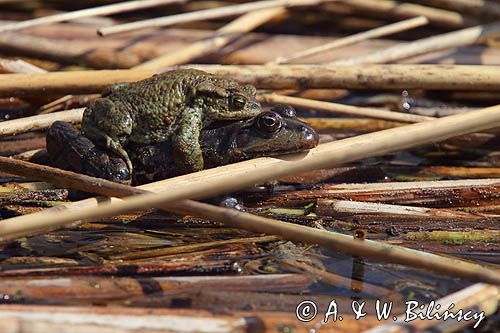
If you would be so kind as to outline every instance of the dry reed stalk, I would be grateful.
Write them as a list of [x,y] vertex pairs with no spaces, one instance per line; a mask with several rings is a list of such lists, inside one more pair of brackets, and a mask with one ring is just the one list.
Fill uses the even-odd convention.
[[475,15],[500,17],[500,3],[494,1],[486,0],[425,0],[425,3],[458,12],[461,12],[469,15],[471,14]]
[[[49,71],[36,66],[22,60],[12,60],[0,59],[0,67],[7,72],[14,73],[46,73]],[[74,96],[70,95],[67,95],[41,107],[39,113],[42,114],[51,112],[51,108],[63,102],[70,100]],[[0,136],[2,135],[0,129]],[[29,131],[29,126],[27,128]]]
[[496,23],[485,25],[481,25],[425,38],[411,42],[395,45],[389,48],[372,53],[344,59],[340,59],[332,62],[329,64],[342,65],[352,65],[368,63],[376,64],[379,63],[388,63],[418,55],[449,48],[453,48],[470,45],[480,42],[487,38],[500,32],[500,24]]
[[324,184],[318,189],[304,190],[270,196],[261,204],[266,205],[293,206],[304,205],[319,199],[335,199],[385,203],[403,205],[410,205],[438,207],[458,207],[469,206],[469,211],[473,212],[485,205],[490,206],[500,204],[500,198],[497,193],[500,189],[500,179],[466,179],[449,181],[430,181],[350,184]]
[[[435,305],[440,304],[440,309],[430,309],[428,304],[424,309],[417,308],[413,309],[415,313],[421,313],[425,315],[426,311],[434,313],[442,313],[453,304],[455,305],[450,311],[454,313],[463,308],[464,315],[467,311],[472,309],[473,313],[477,313],[484,311],[486,316],[492,315],[497,311],[500,298],[500,288],[497,286],[478,283],[439,299],[435,301]],[[381,325],[364,331],[366,333],[394,333],[431,331],[436,332],[452,332],[468,326],[476,322],[473,320],[469,321],[465,320],[459,321],[451,318],[448,320],[431,320],[418,318],[409,322],[405,322],[406,314],[399,314],[396,321]]]
[[420,5],[389,0],[342,0],[342,2],[354,8],[364,10],[373,13],[378,13],[390,15],[392,17],[408,18],[418,16],[424,16],[428,18],[431,24],[453,28],[461,27],[473,24],[471,20],[456,12],[430,7]]
[[[198,242],[190,244],[169,247],[165,247],[150,249],[138,249],[131,253],[125,253],[113,255],[109,255],[109,260],[129,260],[152,259],[156,257],[164,257],[184,253],[192,253],[211,249],[215,247],[220,247],[233,244],[248,244],[269,243],[283,240],[279,237],[273,236],[258,236],[254,237],[239,238],[239,237],[221,240],[202,242]],[[193,215],[203,218],[195,211]],[[226,209],[229,214],[232,209]],[[183,209],[178,205],[176,209]],[[245,216],[241,216],[242,219],[245,220]],[[246,222],[250,222],[248,219]]]
[[[103,44],[100,47],[90,46],[87,42],[77,43],[72,48],[61,48],[59,41],[47,38],[42,38],[25,34],[15,33],[4,33],[0,35],[0,49],[14,53],[27,55],[32,57],[45,59],[66,64],[84,63],[96,68],[129,68],[139,63],[140,59],[138,55],[130,51],[126,48],[122,50],[116,50]],[[73,34],[75,30],[69,29]]]
[[[252,84],[261,89],[295,89],[318,88],[373,89],[418,89],[441,90],[472,90],[495,91],[500,90],[500,66],[459,65],[396,65],[359,65],[355,66],[317,65],[281,65],[277,66],[255,65],[188,65],[166,69],[185,68],[194,68],[218,75],[230,77],[243,84]],[[0,97],[4,97],[41,94],[98,93],[106,86],[118,82],[132,82],[148,78],[157,72],[150,70],[98,70],[90,71],[52,72],[44,74],[3,74],[0,83]]]
[[[350,236],[302,226],[262,217],[230,209],[218,207],[190,200],[181,200],[169,205],[160,202],[155,206],[165,210],[192,215],[211,220],[218,221],[233,227],[280,236],[290,240],[300,241],[310,244],[319,244],[331,250],[342,251],[358,256],[367,257],[434,271],[443,274],[450,274],[455,277],[461,277],[478,281],[495,282],[500,283],[500,275],[496,272],[483,267],[458,260],[452,260],[435,255],[431,255],[401,247],[388,245],[374,241],[359,241]],[[68,187],[109,196],[122,197],[130,195],[137,195],[125,199],[121,203],[131,202],[134,198],[155,194],[143,189],[133,187],[75,173],[7,158],[0,157],[0,170],[11,173],[54,183]],[[47,224],[42,223],[31,215],[20,216],[26,221],[9,225],[9,220],[4,220],[0,226],[1,240],[4,241],[18,237],[31,235],[39,232],[46,231]],[[86,220],[90,218],[103,217],[113,213],[109,211],[102,213],[112,203],[107,203],[94,210],[68,210],[60,212],[59,216],[70,214],[73,220]],[[57,222],[61,222],[60,218],[53,216],[51,224],[55,228]],[[132,206],[128,210],[133,210],[140,207]],[[271,241],[276,239],[272,237],[263,241]],[[150,251],[146,251],[146,255],[150,257]],[[167,253],[172,251],[165,249]]]
[[[32,299],[49,299],[54,302],[58,301],[79,300],[108,301],[112,298],[116,300],[144,296],[148,294],[141,285],[141,278],[136,276],[126,277],[73,276],[39,277],[30,276],[23,278],[17,277],[0,279],[0,286],[5,294],[14,294],[22,288],[24,300]],[[305,274],[262,274],[260,275],[236,275],[172,276],[146,277],[157,284],[160,290],[169,291],[169,296],[180,295],[214,288],[218,291],[227,291],[276,292],[293,292],[299,289],[302,290],[309,287],[317,277],[306,276]],[[384,295],[390,294],[389,289]]]
[[[89,93],[100,93],[103,88],[113,83],[124,82],[132,82],[144,79],[152,76],[156,72],[148,70],[104,70],[102,71],[51,72],[44,74],[3,74],[0,83],[0,96],[7,97],[10,95],[39,94],[64,94],[68,92]],[[10,85],[11,89],[4,89]],[[8,84],[9,80],[12,85]]]
[[336,131],[334,130],[343,131],[366,132],[373,132],[405,125],[405,123],[393,122],[378,119],[364,118],[343,118],[321,117],[301,117],[300,119],[319,131]]
[[[256,316],[261,323],[267,315],[245,314],[219,314],[198,309],[194,310],[180,309],[171,310],[134,307],[126,308],[122,306],[91,307],[87,306],[77,306],[15,305],[4,305],[0,305],[0,330],[5,333],[64,332],[70,328],[73,333],[157,333],[179,331],[180,327],[184,333],[206,333],[251,331],[255,326],[248,320],[248,316]],[[288,313],[288,319],[283,313],[279,319],[298,329],[303,325],[296,325],[297,319]],[[267,322],[278,330],[278,325],[272,325],[268,317]],[[327,329],[325,332],[334,333]]]
[[30,160],[33,157],[38,154],[47,154],[47,153],[46,149],[42,148],[38,148],[40,149],[28,150],[30,151],[25,151],[21,153],[11,156],[12,158],[26,161]]
[[[116,306],[109,304],[105,306],[70,306],[2,304],[0,308],[0,329],[5,333],[67,332],[69,327],[73,333],[159,333],[170,332],[197,333],[252,332],[259,331],[263,326],[267,331],[276,332],[282,331],[284,327],[294,332],[309,331],[311,326],[322,326],[321,333],[348,333],[357,332],[380,323],[374,315],[367,315],[361,320],[355,320],[353,316],[344,316],[343,321],[337,321],[335,325],[322,325],[322,316],[318,316],[315,321],[304,323],[298,321],[292,310],[284,311],[231,311],[231,314],[197,309],[170,309],[158,307]],[[237,294],[229,300],[231,304],[241,304],[242,299],[237,297],[244,297],[246,304],[269,304],[270,296],[246,293],[241,296]],[[215,288],[205,288],[196,300],[213,299],[205,294],[221,297],[221,293]],[[294,303],[285,300],[282,302],[295,306],[303,298],[283,295],[285,299],[292,299]],[[331,296],[323,297],[325,307],[331,299]],[[169,288],[164,292],[168,294]]]
[[72,95],[65,95],[65,96],[58,98],[55,100],[40,107],[39,112],[39,114],[43,114],[50,113],[61,107],[63,104],[72,101],[75,97]]
[[243,65],[239,66],[227,65],[192,65],[180,66],[180,68],[195,68],[218,75],[230,77],[244,84],[254,84],[257,88],[268,89],[295,89],[320,88],[371,89],[418,89],[441,90],[500,90],[500,66],[434,65],[363,65],[358,66],[314,65],[281,65],[277,66],[255,65]]
[[203,20],[219,18],[244,14],[252,11],[276,7],[309,6],[320,4],[319,3],[337,0],[266,0],[264,1],[259,1],[202,10],[163,17],[127,23],[98,29],[97,33],[102,36],[106,36],[112,34],[121,33],[140,29],[165,27],[176,24]]
[[84,109],[85,108],[79,108],[70,110],[57,112],[16,119],[3,122],[0,123],[0,137],[4,136],[13,135],[38,130],[45,129],[51,126],[52,123],[59,120],[73,123],[77,123],[81,121]]
[[373,108],[360,107],[329,102],[318,101],[301,98],[271,94],[267,94],[258,96],[261,101],[271,104],[272,103],[282,103],[291,105],[295,107],[315,109],[318,110],[331,113],[380,119],[399,122],[414,123],[436,119],[436,118],[396,112]]
[[0,32],[4,32],[18,30],[36,26],[79,19],[94,16],[103,16],[142,9],[149,8],[174,3],[184,2],[187,0],[141,0],[143,1],[124,2],[79,10],[42,17],[19,22],[2,25],[0,27]]
[[462,212],[450,209],[419,207],[399,205],[387,204],[375,202],[368,202],[345,200],[319,199],[314,212],[324,216],[350,216],[354,215],[361,216],[366,214],[386,217],[398,217],[403,219],[410,218],[427,219],[434,220],[438,219],[442,220],[459,219],[475,220],[484,219],[498,219],[500,216],[494,215],[488,215]]
[[337,99],[348,96],[348,91],[343,89],[313,89],[301,90],[286,89],[282,90],[278,90],[273,92],[280,95],[284,95],[296,97],[317,100],[332,100]]
[[361,193],[365,192],[368,193],[390,191],[392,192],[412,190],[422,190],[426,191],[441,190],[445,191],[453,189],[456,190],[462,188],[470,188],[475,186],[479,187],[500,186],[500,179],[463,179],[459,180],[449,180],[427,181],[396,182],[360,184],[328,184],[324,187],[337,193]]
[[171,66],[190,62],[192,60],[220,49],[245,33],[253,30],[259,26],[267,22],[275,17],[287,13],[284,8],[278,7],[276,8],[264,9],[251,12],[240,17],[229,23],[216,31],[212,37],[192,44],[180,50],[170,53],[164,55],[148,61],[134,67],[134,69],[157,69],[163,67]]
[[457,167],[439,166],[434,167],[426,167],[419,171],[419,174],[428,175],[440,175],[449,177],[466,178],[500,178],[500,168],[496,168],[492,167],[491,168],[473,167]]
[[0,69],[1,69],[6,72],[13,73],[46,73],[47,71],[41,68],[24,61],[25,60],[16,60],[0,59]]
[[[42,232],[80,220],[92,219],[150,207],[162,207],[181,210],[185,208],[194,211],[203,211],[206,218],[244,229],[281,236],[287,239],[322,245],[333,250],[345,251],[350,254],[423,268],[437,270],[442,274],[451,274],[466,278],[500,284],[500,273],[479,266],[428,254],[423,255],[417,251],[387,245],[373,241],[360,241],[348,236],[268,219],[232,210],[228,214],[227,209],[216,207],[186,199],[206,197],[237,190],[248,186],[284,176],[352,161],[442,140],[453,136],[466,134],[500,126],[500,105],[462,114],[365,135],[321,145],[306,154],[295,154],[278,158],[261,158],[203,171],[146,185],[135,191],[161,189],[169,191],[161,193],[148,193],[136,195],[123,200],[112,199],[99,205],[97,199],[89,199],[37,213],[3,220],[0,226],[0,232],[4,241],[36,232]],[[102,184],[84,184],[90,191],[105,190]],[[18,173],[22,169],[18,166],[11,171]],[[3,163],[3,168],[7,168],[11,163]],[[28,167],[29,172],[33,177],[33,170]],[[114,190],[118,184],[111,183]],[[69,207],[78,207],[78,209],[66,209]]]
[[493,230],[483,229],[481,230],[455,231],[439,230],[428,231],[408,232],[404,235],[405,240],[420,242],[442,242],[456,244],[460,244],[470,242],[500,242],[500,230]]
[[38,57],[44,59],[58,61],[65,63],[67,63],[69,58],[70,60],[79,59],[81,51],[61,47],[58,43],[50,40],[24,34],[10,33],[2,33],[0,36],[0,47],[2,50],[24,54],[33,57]]
[[289,63],[290,61],[298,59],[339,48],[353,44],[364,40],[381,37],[412,29],[426,24],[430,21],[426,17],[422,16],[417,17],[376,28],[349,36],[337,39],[329,43],[308,49],[285,56],[281,56],[266,64],[278,64]]

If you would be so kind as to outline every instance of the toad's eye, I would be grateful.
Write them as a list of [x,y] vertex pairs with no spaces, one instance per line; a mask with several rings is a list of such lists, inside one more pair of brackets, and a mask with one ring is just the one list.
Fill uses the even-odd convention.
[[266,132],[270,133],[274,133],[280,130],[282,126],[282,121],[281,116],[276,113],[272,112],[265,112],[258,116],[257,123],[258,128]]
[[245,106],[247,102],[247,100],[244,96],[240,95],[232,95],[230,98],[230,104],[232,109],[235,110],[242,110]]

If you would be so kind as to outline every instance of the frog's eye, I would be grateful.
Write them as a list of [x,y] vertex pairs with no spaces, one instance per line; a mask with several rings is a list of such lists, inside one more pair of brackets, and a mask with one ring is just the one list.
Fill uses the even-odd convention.
[[247,102],[247,100],[244,96],[240,95],[232,95],[230,98],[230,104],[232,109],[235,110],[242,110],[245,106]]
[[260,115],[259,116],[256,123],[257,123],[258,128],[268,133],[274,133],[280,130],[282,126],[282,120],[280,115],[276,113],[272,112],[265,112]]

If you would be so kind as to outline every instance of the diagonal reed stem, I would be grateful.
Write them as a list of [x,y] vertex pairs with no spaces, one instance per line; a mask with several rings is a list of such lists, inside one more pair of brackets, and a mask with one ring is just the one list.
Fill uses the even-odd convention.
[[[479,281],[494,283],[500,283],[500,273],[481,266],[456,259],[448,258],[375,241],[357,240],[348,235],[302,226],[262,217],[231,209],[219,207],[191,200],[183,200],[173,203],[160,203],[155,207],[168,211],[198,216],[198,217],[221,222],[227,225],[252,231],[280,236],[286,239],[304,242],[308,244],[318,244],[331,250],[345,252],[359,256],[426,269],[439,273]],[[63,170],[8,158],[0,157],[0,170],[22,176],[50,182],[67,187],[108,196],[123,197],[138,195],[154,195],[154,193],[145,190]],[[3,241],[11,238],[31,235],[35,233],[46,231],[43,225],[39,225],[35,217],[31,222],[22,225],[23,230],[9,236],[9,227],[4,220],[0,226]],[[104,206],[113,204],[107,203],[93,211],[86,211],[94,217],[104,217],[100,212]],[[77,209],[72,213],[81,214],[79,218],[86,219],[85,212]],[[124,203],[131,199],[125,198]]]
[[[3,241],[39,232],[43,232],[81,220],[98,218],[151,207],[160,207],[181,212],[202,212],[203,217],[248,230],[276,235],[289,239],[320,245],[336,251],[342,251],[355,255],[436,271],[477,281],[500,283],[500,274],[496,271],[462,261],[447,259],[435,255],[388,245],[373,241],[354,241],[351,236],[324,231],[282,222],[209,205],[186,199],[207,197],[236,190],[283,176],[326,167],[443,140],[451,137],[493,128],[500,127],[500,105],[488,108],[435,120],[400,127],[320,145],[306,154],[296,154],[274,158],[260,158],[170,179],[142,186],[141,189],[150,191],[161,190],[166,191],[159,193],[139,193],[138,189],[133,189],[135,195],[123,200],[112,199],[98,205],[99,199],[89,199],[37,213],[4,220],[0,224],[0,234]],[[107,195],[121,194],[115,192],[117,184],[112,183],[114,188],[108,189],[91,179],[82,190],[94,192],[98,190]],[[20,174],[21,165],[10,169],[6,159],[2,159],[1,170]],[[26,172],[33,177],[33,168],[28,168]],[[76,183],[60,183],[66,186]],[[80,209],[67,209],[73,207]]]

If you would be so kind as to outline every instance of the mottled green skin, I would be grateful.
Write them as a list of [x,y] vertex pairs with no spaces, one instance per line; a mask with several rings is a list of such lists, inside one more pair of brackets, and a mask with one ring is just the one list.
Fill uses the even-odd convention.
[[85,111],[82,121],[82,133],[95,142],[103,142],[107,148],[123,157],[132,172],[132,165],[125,148],[128,143],[152,144],[171,139],[174,153],[179,167],[186,172],[197,171],[203,169],[203,159],[199,139],[201,129],[215,120],[238,120],[255,116],[261,112],[260,104],[255,101],[256,89],[252,86],[240,86],[237,82],[200,71],[187,69],[171,71],[134,83],[124,83],[111,86],[103,91],[103,97],[90,104]]

